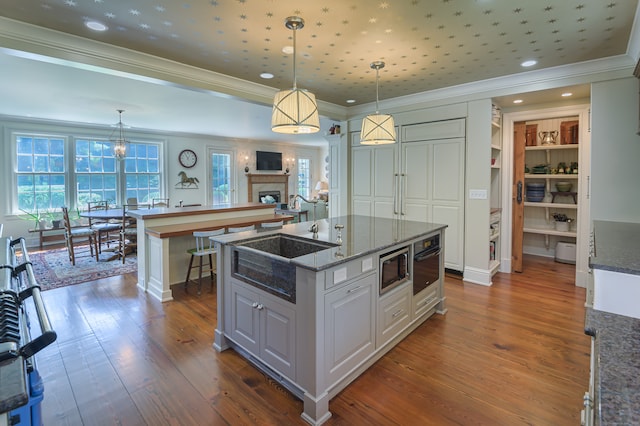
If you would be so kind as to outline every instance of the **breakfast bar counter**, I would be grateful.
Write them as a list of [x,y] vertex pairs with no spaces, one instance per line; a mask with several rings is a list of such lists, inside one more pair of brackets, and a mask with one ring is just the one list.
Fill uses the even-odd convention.
[[192,234],[193,230],[212,229],[250,222],[281,220],[274,214],[275,204],[248,203],[208,206],[168,207],[132,210],[128,211],[128,215],[137,220],[138,287],[163,302],[173,300],[170,285],[183,281],[189,261],[187,250],[192,249],[195,243]]

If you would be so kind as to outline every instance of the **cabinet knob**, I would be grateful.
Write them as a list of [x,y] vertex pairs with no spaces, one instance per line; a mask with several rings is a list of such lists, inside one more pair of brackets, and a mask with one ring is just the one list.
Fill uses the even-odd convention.
[[256,308],[259,310],[263,310],[264,308],[263,304],[257,304]]
[[258,307],[258,303],[257,302],[253,302],[252,304],[252,308],[256,308]]

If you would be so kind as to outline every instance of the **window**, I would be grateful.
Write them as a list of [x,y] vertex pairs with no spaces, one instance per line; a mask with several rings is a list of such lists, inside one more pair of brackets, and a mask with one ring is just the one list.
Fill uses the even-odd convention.
[[68,136],[39,135],[24,133],[14,133],[15,186],[13,190],[13,212],[18,214],[20,210],[31,213],[46,211],[58,211],[63,204],[73,208],[85,209],[88,201],[108,200],[115,204],[124,203],[127,198],[135,198],[141,203],[147,203],[153,198],[162,197],[161,158],[161,142],[131,142],[127,144],[127,157],[120,163],[113,155],[113,142],[99,139]]
[[55,209],[65,204],[66,177],[65,172],[65,139],[59,137],[27,135],[15,135],[16,153],[17,204],[19,210],[30,212]]
[[124,161],[125,185],[125,201],[133,197],[140,203],[146,204],[151,202],[152,198],[162,198],[162,194],[160,182],[160,158],[159,153],[160,149],[159,145],[152,144],[130,143],[127,150],[127,155]]
[[[108,200],[114,203],[123,203],[130,198],[134,198],[140,203],[150,203],[152,198],[161,198],[159,144],[128,143],[126,157],[122,162],[122,170],[118,170],[117,161],[113,154],[114,143],[109,141],[78,139],[76,143],[76,161],[75,165],[76,177],[76,205],[81,207],[92,201]],[[120,201],[118,194],[122,193],[119,182],[124,181],[124,199]]]
[[211,176],[212,204],[225,204],[235,202],[232,198],[232,193],[233,183],[231,179],[233,175],[232,164],[236,164],[232,161],[233,156],[230,151],[210,150],[211,168]]
[[297,165],[298,172],[297,185],[297,193],[301,195],[305,198],[309,199],[311,191],[310,190],[310,182],[311,178],[310,171],[310,159],[303,158],[299,158]]
[[109,200],[114,203],[117,201],[118,188],[117,181],[116,159],[113,154],[113,149],[114,143],[110,141],[78,139],[75,143],[76,205],[80,207],[85,206],[90,202]]

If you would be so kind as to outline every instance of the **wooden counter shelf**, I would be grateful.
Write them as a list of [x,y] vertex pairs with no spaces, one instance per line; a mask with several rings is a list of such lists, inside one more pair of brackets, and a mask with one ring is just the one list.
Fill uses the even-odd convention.
[[224,219],[190,223],[156,226],[146,228],[146,234],[158,238],[168,238],[189,235],[196,231],[208,231],[231,227],[241,227],[255,225],[257,229],[261,223],[268,222],[274,222],[283,221],[286,223],[292,221],[294,217],[293,215],[267,214],[237,218]]

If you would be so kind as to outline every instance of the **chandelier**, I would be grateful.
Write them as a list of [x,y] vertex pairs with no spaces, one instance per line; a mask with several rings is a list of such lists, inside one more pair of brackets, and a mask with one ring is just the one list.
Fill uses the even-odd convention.
[[318,132],[320,128],[318,112],[315,96],[313,93],[303,90],[297,88],[296,63],[296,31],[304,27],[304,20],[299,17],[292,16],[285,19],[285,26],[293,31],[293,88],[289,90],[281,90],[275,95],[272,113],[272,131],[278,133],[293,134]]
[[391,144],[396,142],[396,137],[394,121],[393,117],[388,114],[380,114],[378,105],[379,101],[379,70],[385,67],[385,63],[381,61],[377,61],[370,64],[371,68],[376,70],[376,112],[367,116],[363,119],[361,133],[361,139],[360,144],[365,145]]
[[112,133],[110,140],[115,142],[114,149],[114,155],[117,160],[123,160],[126,156],[126,147],[127,142],[124,136],[124,128],[121,117],[123,110],[118,109],[116,110],[119,114],[119,121],[116,125],[116,129]]

